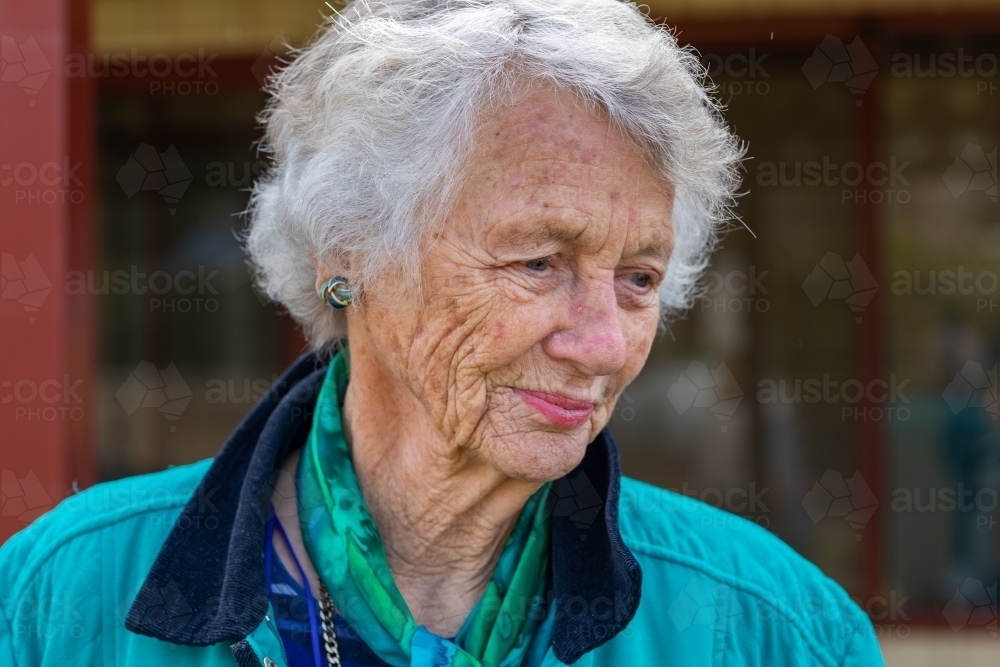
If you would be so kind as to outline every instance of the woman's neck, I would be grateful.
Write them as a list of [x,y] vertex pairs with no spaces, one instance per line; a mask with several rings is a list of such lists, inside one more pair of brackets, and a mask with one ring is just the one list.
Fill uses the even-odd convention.
[[417,622],[441,636],[454,636],[482,595],[492,575],[507,538],[524,505],[541,484],[509,478],[484,462],[477,454],[448,441],[432,423],[423,406],[406,390],[393,384],[361,346],[350,348],[351,375],[343,410],[345,436],[352,447],[355,470],[369,510],[380,532],[393,578]]

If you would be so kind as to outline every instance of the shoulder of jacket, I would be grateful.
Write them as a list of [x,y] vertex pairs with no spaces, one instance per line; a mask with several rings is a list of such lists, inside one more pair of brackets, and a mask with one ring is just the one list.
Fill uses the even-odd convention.
[[842,587],[771,532],[756,523],[693,498],[628,478],[623,478],[619,508],[622,535],[625,542],[640,559],[643,569],[662,565],[664,577],[680,590],[672,592],[676,597],[684,594],[685,581],[711,581],[716,589],[741,597],[744,613],[754,613],[766,620],[783,619],[824,664],[838,665],[857,636],[872,632],[870,620]]
[[[178,514],[194,494],[211,463],[210,459],[195,463],[169,468],[160,472],[128,477],[113,481],[101,483],[68,497],[0,546],[0,587],[15,600],[23,588],[34,579],[39,571],[67,550],[93,554],[101,548],[101,535],[109,528],[129,530],[130,521],[135,531],[142,532],[144,540],[151,540],[161,535],[165,539],[174,521],[134,521],[153,516]],[[66,566],[72,566],[72,559],[68,559]]]

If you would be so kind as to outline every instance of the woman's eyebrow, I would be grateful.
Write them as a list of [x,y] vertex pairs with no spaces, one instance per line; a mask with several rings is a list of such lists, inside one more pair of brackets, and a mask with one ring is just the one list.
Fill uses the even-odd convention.
[[502,234],[498,233],[500,247],[517,247],[529,244],[539,244],[554,241],[565,243],[573,243],[586,232],[586,226],[579,229],[572,229],[562,224],[544,224],[534,225],[528,229],[518,229]]
[[633,259],[643,257],[650,257],[667,260],[672,252],[672,248],[671,244],[652,243],[633,253],[630,253],[624,256],[623,259]]
[[[540,245],[546,242],[556,242],[570,244],[578,240],[587,231],[585,226],[578,229],[573,229],[561,224],[540,224],[527,229],[518,229],[503,234],[498,243],[499,248],[519,248],[529,245]],[[672,252],[672,243],[651,243],[636,251],[623,256],[623,260],[629,260],[648,257],[665,261],[669,259]]]

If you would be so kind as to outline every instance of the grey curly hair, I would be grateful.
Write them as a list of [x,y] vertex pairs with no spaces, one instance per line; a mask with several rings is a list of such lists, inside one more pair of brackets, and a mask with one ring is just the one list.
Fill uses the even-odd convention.
[[743,148],[721,119],[719,107],[707,90],[705,71],[692,51],[680,48],[670,31],[651,22],[634,4],[613,0],[351,0],[343,11],[328,18],[314,42],[293,54],[294,59],[268,82],[272,96],[261,118],[266,132],[262,145],[272,160],[270,171],[252,188],[245,242],[259,287],[300,322],[311,345],[320,349],[346,335],[346,319],[317,298],[315,260],[339,273],[350,257],[349,279],[361,290],[387,268],[400,276],[417,276],[422,227],[443,210],[460,185],[465,159],[471,154],[478,116],[502,103],[517,78],[525,77],[566,91],[603,113],[647,158],[648,162],[674,189],[674,248],[660,292],[663,322],[684,311],[698,295],[698,279],[707,264],[722,225],[730,218]]

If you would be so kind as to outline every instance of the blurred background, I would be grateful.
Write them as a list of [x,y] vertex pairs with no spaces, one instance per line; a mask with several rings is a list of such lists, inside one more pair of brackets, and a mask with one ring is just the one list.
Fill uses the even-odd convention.
[[[726,236],[707,277],[705,297],[656,344],[646,368],[622,398],[612,422],[626,473],[738,513],[772,530],[845,587],[874,620],[890,665],[998,665],[997,580],[1000,569],[1000,433],[997,420],[997,364],[1000,357],[1000,215],[997,202],[997,148],[1000,131],[1000,3],[996,0],[703,0],[699,3],[650,0],[648,12],[701,54],[729,120],[748,147],[740,224]],[[330,6],[310,0],[0,0],[0,251],[3,257],[0,296],[0,543],[78,487],[212,456],[283,368],[303,351],[303,340],[290,318],[254,292],[237,238],[250,184],[266,165],[255,149],[265,79],[291,46],[306,45]]]

